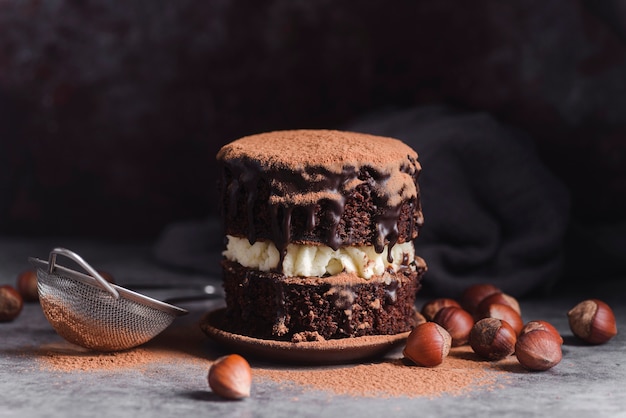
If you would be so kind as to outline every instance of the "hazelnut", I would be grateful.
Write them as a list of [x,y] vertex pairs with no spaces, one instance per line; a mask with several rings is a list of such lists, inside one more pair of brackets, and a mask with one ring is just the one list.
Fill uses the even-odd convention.
[[248,362],[241,356],[237,354],[231,354],[217,359],[211,366],[208,373],[208,383],[213,392],[222,397],[230,399],[241,399],[250,396],[250,391],[252,379],[251,369]]
[[414,363],[424,367],[434,367],[442,363],[449,353],[451,345],[451,336],[443,327],[433,322],[427,322],[418,326],[412,330],[407,339],[406,345],[403,351],[403,355]]
[[515,354],[520,364],[527,369],[537,371],[542,371],[550,369],[559,363],[562,358],[561,342],[553,333],[539,329],[535,329],[519,336],[515,346]]
[[33,302],[31,301],[36,301],[39,299],[37,274],[35,270],[26,270],[19,274],[17,280],[16,287],[18,291],[21,295],[24,301]]
[[541,330],[549,332],[555,337],[560,344],[563,344],[563,339],[559,332],[553,325],[546,321],[542,320],[534,320],[526,323],[519,334],[518,338],[523,334],[537,330]]
[[506,322],[496,318],[484,318],[475,323],[470,332],[469,341],[471,347],[475,353],[484,358],[491,360],[499,360],[513,354],[517,338],[516,333],[510,325]]
[[497,293],[502,291],[494,285],[484,283],[486,284],[477,284],[470,286],[464,290],[460,298],[460,303],[463,308],[471,314],[474,315],[475,312],[479,304],[483,299],[492,294]]
[[520,333],[524,325],[521,317],[518,312],[508,305],[498,303],[494,303],[485,307],[481,305],[481,310],[478,314],[478,319],[487,318],[496,318],[507,322],[515,330],[516,334]]
[[429,321],[433,321],[436,315],[442,308],[452,306],[461,307],[459,303],[453,299],[447,298],[438,298],[429,301],[424,304],[421,311],[422,315]]
[[478,306],[476,311],[477,313],[486,311],[491,304],[497,303],[510,306],[512,308],[521,316],[521,309],[519,303],[513,296],[506,294],[502,292],[498,292],[488,296],[480,302]]
[[605,303],[597,299],[590,299],[579,303],[567,313],[570,328],[575,336],[590,344],[601,344],[607,342],[617,334],[616,322],[614,314],[611,308]]
[[14,320],[20,313],[23,307],[23,298],[17,290],[11,286],[7,285],[0,286],[0,322],[6,322]]
[[452,339],[452,346],[458,346],[466,344],[469,338],[469,334],[474,322],[472,315],[460,307],[450,306],[441,309],[434,317],[434,322],[438,324],[448,331]]

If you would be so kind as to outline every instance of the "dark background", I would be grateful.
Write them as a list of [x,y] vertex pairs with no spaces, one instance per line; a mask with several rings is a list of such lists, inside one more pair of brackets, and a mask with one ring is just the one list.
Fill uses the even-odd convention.
[[285,128],[335,128],[378,108],[445,104],[469,111],[487,111],[503,123],[525,130],[534,140],[541,158],[572,192],[572,222],[585,226],[621,224],[626,216],[626,62],[626,1],[520,0],[481,0],[464,2],[445,0],[377,1],[201,0],[108,2],[104,0],[8,1],[0,2],[0,233],[7,235],[77,235],[116,239],[152,239],[172,221],[202,218],[216,213],[214,156],[221,145],[246,134]]

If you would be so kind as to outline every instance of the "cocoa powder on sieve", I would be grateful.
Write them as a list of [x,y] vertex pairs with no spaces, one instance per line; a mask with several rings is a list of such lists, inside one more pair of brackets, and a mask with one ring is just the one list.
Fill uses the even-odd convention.
[[[103,331],[102,326],[97,326],[90,318],[85,316],[83,312],[77,312],[63,300],[48,295],[45,297],[41,298],[40,302],[44,313],[59,335],[63,336],[67,340],[84,347],[92,348],[97,347],[104,351],[115,350],[122,346],[119,342],[120,338],[109,332]],[[118,334],[125,335],[124,330],[121,326],[117,329]],[[129,334],[127,338],[122,338],[122,341],[129,339],[133,336]]]

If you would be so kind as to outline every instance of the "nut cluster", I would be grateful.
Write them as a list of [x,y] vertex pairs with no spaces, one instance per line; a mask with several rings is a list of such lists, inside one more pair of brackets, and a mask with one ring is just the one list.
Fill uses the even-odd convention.
[[[563,338],[554,326],[544,320],[535,320],[524,323],[522,319],[520,304],[514,297],[503,292],[493,284],[478,284],[467,288],[458,301],[450,298],[439,298],[426,302],[420,311],[429,322],[420,325],[413,330],[409,336],[403,353],[406,358],[416,364],[426,367],[433,367],[442,363],[452,347],[468,344],[478,356],[491,361],[495,361],[514,355],[522,366],[528,370],[541,371],[550,369],[561,361]],[[590,344],[601,344],[610,340],[617,332],[613,310],[605,303],[596,299],[589,299],[578,304],[568,312],[569,325],[574,335]]]

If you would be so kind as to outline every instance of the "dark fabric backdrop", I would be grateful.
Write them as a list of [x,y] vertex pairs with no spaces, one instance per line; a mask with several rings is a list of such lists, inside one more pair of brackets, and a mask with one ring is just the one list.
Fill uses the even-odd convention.
[[216,214],[214,155],[221,145],[243,135],[272,129],[337,127],[378,108],[444,104],[465,111],[485,111],[500,122],[524,130],[535,143],[539,158],[567,186],[572,198],[572,221],[578,227],[603,227],[624,222],[626,213],[626,70],[626,8],[624,0],[482,0],[463,2],[447,0],[363,1],[205,0],[109,2],[104,0],[8,1],[0,2],[0,234],[74,234],[120,239],[152,239],[170,222]]

